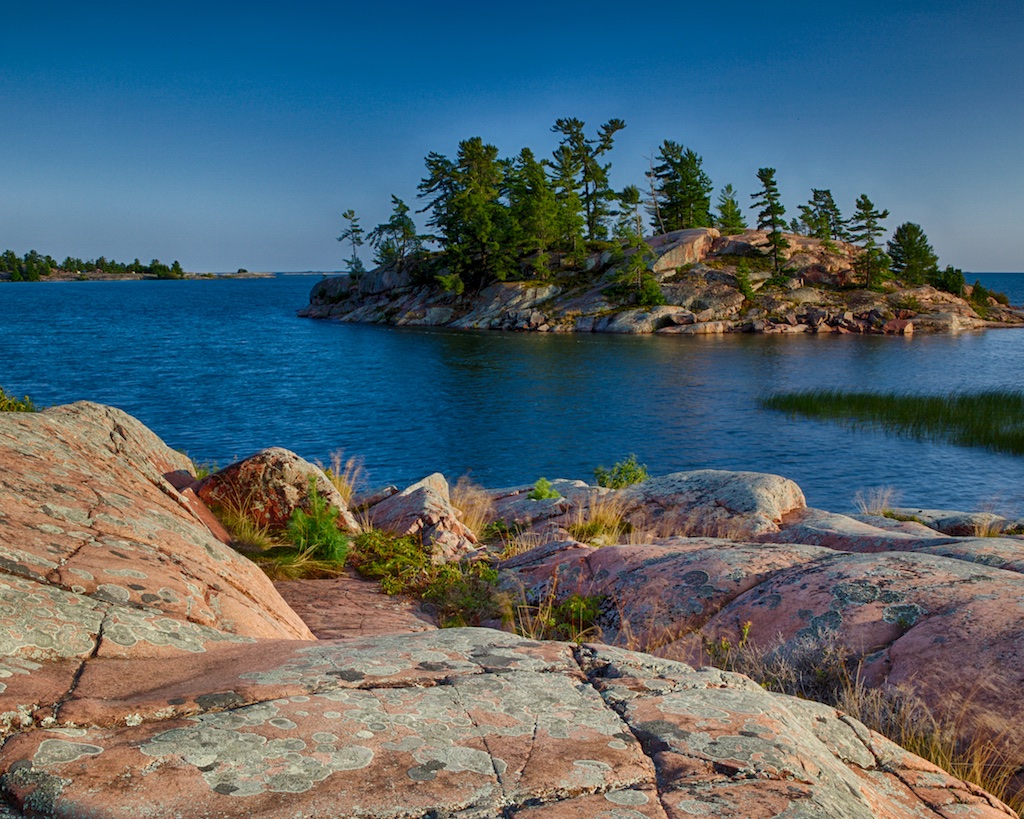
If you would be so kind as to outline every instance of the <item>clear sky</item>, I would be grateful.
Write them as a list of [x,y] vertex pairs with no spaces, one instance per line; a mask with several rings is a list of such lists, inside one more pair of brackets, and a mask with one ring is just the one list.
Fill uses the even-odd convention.
[[187,270],[337,270],[348,252],[337,240],[345,208],[355,208],[366,228],[386,219],[394,193],[412,205],[428,151],[454,156],[459,140],[479,135],[509,157],[525,146],[546,157],[558,142],[550,127],[558,117],[579,117],[591,132],[613,116],[627,121],[611,155],[613,185],[642,184],[648,159],[665,138],[696,149],[717,189],[730,181],[748,203],[759,167],[773,166],[790,217],[815,187],[828,188],[847,215],[861,192],[891,212],[888,228],[909,220],[922,225],[943,262],[972,271],[1024,271],[1024,58],[1023,0],[833,0],[829,2],[576,2],[303,2],[17,2],[0,0],[0,248],[93,258],[179,260]]

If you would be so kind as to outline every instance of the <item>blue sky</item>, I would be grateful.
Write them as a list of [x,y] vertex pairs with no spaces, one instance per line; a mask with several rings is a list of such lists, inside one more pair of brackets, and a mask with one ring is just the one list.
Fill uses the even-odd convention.
[[717,188],[730,181],[748,203],[759,167],[773,166],[789,216],[815,187],[830,188],[846,214],[862,192],[891,213],[888,228],[909,220],[921,223],[943,261],[971,271],[1024,271],[1024,245],[1018,237],[1024,212],[1024,59],[1024,4],[1019,0],[964,2],[799,2],[702,4],[682,2],[519,2],[261,3],[0,2],[0,112],[0,248],[90,257],[178,259],[188,270],[336,270],[348,253],[338,241],[344,208],[354,208],[367,228],[387,218],[392,193],[413,205],[427,152],[455,155],[459,140],[479,135],[509,157],[525,145],[546,156],[558,143],[549,126],[559,117],[583,118],[591,132],[613,116],[627,121],[611,155],[613,185],[642,184],[648,158],[666,138],[696,149]]

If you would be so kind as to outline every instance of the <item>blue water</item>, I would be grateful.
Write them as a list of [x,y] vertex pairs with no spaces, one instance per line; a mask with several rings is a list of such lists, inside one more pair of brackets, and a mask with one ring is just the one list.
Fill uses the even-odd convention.
[[[371,483],[408,483],[436,470],[454,479],[465,472],[488,487],[533,482],[538,476],[590,478],[595,465],[609,465],[633,451],[653,474],[706,467],[776,472],[797,480],[813,505],[842,511],[852,509],[856,491],[893,486],[899,503],[968,509],[987,507],[1024,515],[1024,459],[786,417],[759,409],[757,397],[777,390],[825,386],[934,392],[1024,387],[1024,329],[903,338],[843,336],[743,336],[686,338],[487,333],[349,325],[296,318],[317,276],[284,276],[268,280],[0,284],[0,386],[48,405],[86,398],[122,407],[197,460],[224,463],[274,444],[326,462],[336,448],[363,459]],[[1024,303],[1024,275],[999,280],[982,282]]]

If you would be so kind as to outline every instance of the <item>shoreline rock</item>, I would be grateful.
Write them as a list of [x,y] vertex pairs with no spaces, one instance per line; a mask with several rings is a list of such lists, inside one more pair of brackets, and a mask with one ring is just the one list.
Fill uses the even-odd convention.
[[[700,228],[646,238],[656,258],[650,269],[667,304],[645,308],[616,303],[605,291],[618,280],[618,264],[608,251],[588,257],[585,271],[554,272],[550,281],[508,281],[491,284],[477,293],[452,294],[443,291],[429,275],[418,279],[414,269],[377,268],[352,281],[347,275],[324,279],[312,288],[309,305],[297,312],[302,317],[364,323],[535,332],[605,332],[609,333],[695,335],[740,332],[766,334],[817,333],[899,335],[1024,326],[1024,309],[1005,306],[990,297],[983,319],[969,301],[926,285],[905,286],[889,281],[881,292],[853,289],[852,262],[861,249],[841,242],[828,245],[817,239],[788,233],[786,277],[780,284],[764,267],[765,231],[751,231],[737,236],[721,236],[714,228]],[[741,284],[738,264],[743,261],[752,268],[745,273],[749,291]]]

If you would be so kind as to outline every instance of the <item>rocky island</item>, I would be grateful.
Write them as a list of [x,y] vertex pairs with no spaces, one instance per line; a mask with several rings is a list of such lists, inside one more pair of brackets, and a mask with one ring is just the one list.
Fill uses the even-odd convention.
[[868,333],[905,335],[916,332],[954,332],[970,329],[1024,325],[1024,310],[1007,305],[998,294],[977,293],[968,285],[960,295],[928,284],[908,285],[893,279],[871,290],[857,286],[856,262],[865,251],[856,245],[785,233],[788,246],[779,253],[786,263],[781,275],[774,274],[768,255],[770,233],[762,230],[723,236],[716,228],[695,228],[645,238],[650,257],[643,266],[653,279],[657,296],[649,306],[634,305],[622,293],[623,270],[640,249],[591,253],[583,268],[553,272],[546,280],[500,281],[471,292],[453,293],[414,264],[383,266],[361,275],[327,278],[315,285],[301,316],[351,322],[548,332],[652,333],[693,335],[738,332],[771,333]]
[[[347,577],[273,583],[239,551],[205,505],[240,487],[251,515],[268,520],[319,497],[331,503],[338,529],[410,537],[435,565],[477,564],[486,553],[443,476],[341,498],[321,469],[271,449],[198,482],[192,463],[127,414],[109,407],[81,402],[44,411],[0,413],[0,816],[134,816],[471,817],[666,819],[688,816],[925,817],[1011,817],[1017,814],[990,794],[939,769],[832,706],[768,691],[745,676],[701,663],[701,652],[753,640],[792,646],[831,635],[860,657],[864,680],[876,691],[914,691],[934,712],[955,711],[962,734],[985,735],[1011,767],[1023,762],[1013,728],[1023,719],[1024,545],[1016,520],[909,509],[899,516],[845,516],[807,508],[800,487],[779,475],[703,470],[654,478],[618,489],[565,480],[482,492],[494,530],[528,537],[497,565],[501,584],[537,598],[599,600],[596,632],[572,642],[520,636],[490,626],[437,629],[420,617],[393,617],[392,597],[361,595],[357,611],[339,604]],[[629,529],[583,528],[612,506]]]

